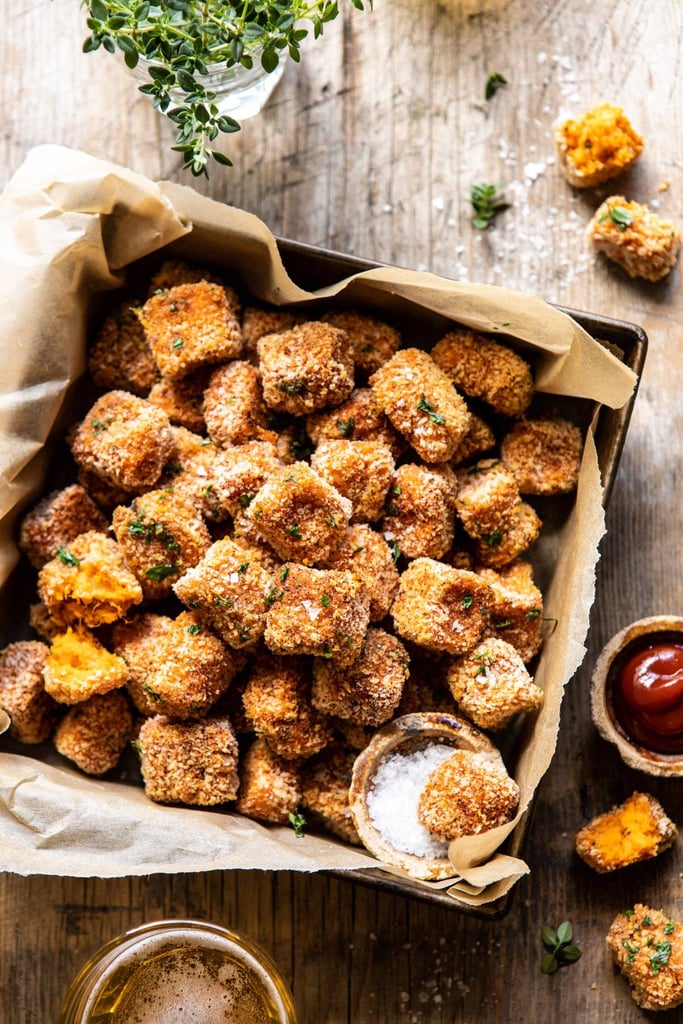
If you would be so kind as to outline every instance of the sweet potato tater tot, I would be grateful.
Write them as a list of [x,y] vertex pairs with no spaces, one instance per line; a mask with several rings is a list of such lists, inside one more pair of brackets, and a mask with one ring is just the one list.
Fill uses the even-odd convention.
[[446,375],[426,352],[415,348],[401,349],[371,376],[369,382],[378,403],[394,426],[406,439],[422,459],[427,463],[444,462],[450,459],[469,430],[470,415],[464,400],[455,389]]
[[272,410],[304,415],[325,407],[337,405],[349,396],[354,385],[353,362],[349,340],[345,332],[329,324],[314,321],[301,324],[287,331],[261,337],[258,342],[259,365],[265,402]]
[[531,562],[516,560],[498,571],[482,568],[478,573],[490,585],[493,592],[493,603],[490,611],[489,624],[484,635],[498,636],[514,646],[526,664],[540,649],[542,644],[543,600],[541,591],[534,583]]
[[115,767],[133,734],[133,718],[129,701],[125,693],[120,689],[106,694],[93,696],[70,709],[57,727],[54,738],[55,747],[60,754],[72,761],[85,773],[100,776]]
[[28,744],[40,743],[46,740],[52,732],[58,717],[58,706],[52,697],[44,690],[43,671],[49,652],[48,646],[40,641],[18,641],[9,645],[0,652],[0,706],[11,718],[11,735],[20,742]]
[[319,754],[309,760],[303,770],[301,780],[301,804],[308,813],[313,823],[320,823],[331,832],[347,842],[360,845],[360,840],[351,815],[348,793],[352,768],[356,755],[356,751],[337,741],[332,743]]
[[81,485],[73,484],[59,491],[55,491],[43,498],[22,520],[18,544],[33,566],[39,569],[55,556],[60,547],[66,546],[80,534],[91,530],[106,531],[108,524],[106,518]]
[[258,340],[264,336],[288,330],[307,319],[306,314],[290,309],[250,305],[245,307],[242,316],[242,332],[244,347],[244,353],[252,362],[256,362],[258,358],[257,349]]
[[155,359],[163,375],[173,380],[182,378],[204,366],[239,357],[242,347],[241,329],[236,315],[230,305],[225,289],[220,285],[203,281],[181,284],[153,294],[137,312]]
[[521,501],[520,493],[516,481],[498,459],[480,460],[476,465],[459,473],[457,477],[457,496],[455,505],[458,516],[466,532],[475,539],[487,541],[495,532],[504,530],[514,511]]
[[141,613],[114,625],[111,631],[111,647],[126,663],[128,671],[127,690],[135,706],[141,714],[148,716],[156,714],[158,710],[158,702],[150,693],[147,684],[147,679],[155,662],[159,659],[160,641],[174,628],[174,620],[168,616],[151,613]]
[[219,367],[213,372],[204,393],[203,408],[208,434],[215,443],[223,447],[242,444],[255,440],[275,441],[277,434],[268,428],[268,411],[264,403],[259,371],[254,365],[242,360],[235,360]]
[[431,351],[431,357],[457,388],[469,397],[481,399],[491,406],[500,416],[515,417],[522,415],[531,401],[534,391],[533,379],[529,365],[522,357],[507,347],[477,332],[463,328],[448,333],[438,341]]
[[141,726],[136,743],[140,754],[141,768],[147,796],[156,802],[211,806],[235,800],[239,784],[237,769],[238,744],[230,722],[226,717],[208,717],[196,722],[175,722],[161,714],[146,720]]
[[267,441],[252,441],[241,445],[237,445],[216,451],[214,465],[215,477],[214,486],[221,502],[233,517],[245,512],[260,489],[282,465],[274,445]]
[[376,532],[368,524],[355,524],[347,528],[340,544],[321,568],[340,570],[348,570],[361,579],[366,586],[370,597],[370,622],[380,622],[388,613],[399,586],[399,575],[396,565],[395,552],[383,536]]
[[519,802],[519,789],[502,764],[482,753],[460,749],[454,751],[453,756],[444,761],[430,774],[420,796],[417,813],[419,822],[431,833],[447,843],[462,836],[480,834],[505,823],[513,817]]
[[95,384],[100,388],[110,390],[120,389],[145,397],[159,377],[159,370],[134,308],[136,299],[127,297],[105,318],[87,353],[88,370]]
[[582,437],[578,427],[566,420],[556,419],[524,420],[517,422],[501,441],[501,458],[504,466],[512,474],[522,494],[552,495],[569,493],[576,489],[579,473],[582,448]]
[[353,507],[350,522],[373,522],[381,517],[394,470],[394,459],[390,449],[384,443],[373,441],[352,441],[341,440],[321,442],[311,457],[311,467],[343,496],[351,501]]
[[209,381],[211,368],[202,368],[177,381],[163,377],[154,384],[147,396],[148,401],[165,412],[171,424],[183,427],[197,434],[203,435],[206,430],[203,407],[204,392]]
[[377,401],[370,387],[354,389],[346,400],[333,409],[316,412],[306,417],[306,431],[313,443],[318,445],[327,440],[380,441],[389,446],[396,459],[406,449],[406,442],[391,424]]
[[396,544],[401,554],[409,558],[441,558],[450,550],[454,537],[454,504],[457,487],[455,476],[448,466],[431,466],[405,463],[397,469],[388,492],[382,526],[384,535],[392,544]]
[[406,649],[397,638],[381,629],[371,628],[367,633],[361,654],[351,666],[338,666],[333,659],[320,659],[315,661],[313,671],[312,703],[319,711],[364,725],[379,726],[391,718],[400,701],[403,687],[408,677],[409,658]]
[[515,506],[503,525],[481,539],[474,541],[474,552],[476,560],[483,565],[492,568],[501,568],[508,565],[525,552],[537,538],[540,532],[542,523],[534,508],[526,502],[521,502]]
[[96,401],[75,432],[71,445],[72,454],[79,466],[94,473],[108,483],[128,491],[144,490],[155,485],[172,450],[173,442],[169,420],[165,412],[143,399],[122,391],[110,391]]
[[398,330],[374,316],[358,310],[339,310],[326,311],[320,319],[345,331],[350,341],[352,356],[356,367],[366,374],[371,374],[393,356],[400,346],[401,338]]
[[533,710],[539,707],[543,700],[543,692],[532,680],[519,653],[512,645],[498,638],[487,638],[462,657],[451,662],[447,672],[447,682],[454,698],[463,712],[476,724],[485,729],[498,730],[504,728],[516,714]]
[[252,742],[240,765],[240,784],[236,808],[238,812],[253,818],[278,824],[289,824],[289,815],[296,812],[301,800],[299,770],[294,762],[285,760],[274,754],[264,739],[258,738]]
[[124,686],[128,678],[128,668],[123,659],[107,650],[90,630],[80,627],[58,635],[53,641],[43,671],[45,689],[54,699],[63,704],[76,704],[95,695],[104,694]]

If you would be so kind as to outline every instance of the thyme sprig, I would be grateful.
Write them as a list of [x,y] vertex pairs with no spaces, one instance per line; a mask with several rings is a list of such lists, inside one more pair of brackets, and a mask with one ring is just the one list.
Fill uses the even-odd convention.
[[561,967],[577,961],[581,957],[582,953],[579,947],[572,943],[573,929],[570,921],[563,921],[556,930],[548,926],[544,926],[542,930],[542,940],[545,951],[541,963],[541,971],[545,974],[551,974],[555,972]]
[[487,229],[492,219],[510,206],[499,185],[482,183],[470,186],[470,201],[474,211],[472,222],[474,227],[483,230]]
[[[83,0],[89,33],[82,46],[86,54],[102,48],[112,54],[120,52],[128,68],[135,69],[142,58],[148,63],[149,80],[139,90],[150,97],[154,106],[169,117],[176,127],[176,144],[172,148],[183,156],[183,167],[196,176],[207,175],[210,160],[229,167],[233,161],[213,145],[219,135],[237,132],[241,126],[234,118],[220,113],[215,101],[217,95],[197,80],[219,68],[240,66],[251,70],[257,59],[268,74],[275,70],[284,54],[299,63],[301,43],[312,31],[313,39],[322,35],[325,26],[339,15],[338,0],[223,0],[166,0],[162,2],[147,0]],[[353,8],[364,10],[364,0],[348,0]],[[373,0],[367,0],[367,6],[372,9]]]

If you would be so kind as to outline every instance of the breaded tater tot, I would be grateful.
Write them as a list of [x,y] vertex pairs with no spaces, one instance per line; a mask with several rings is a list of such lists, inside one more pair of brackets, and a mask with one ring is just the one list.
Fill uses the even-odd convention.
[[210,378],[211,367],[200,369],[179,380],[173,380],[163,377],[154,384],[147,396],[147,400],[164,411],[168,417],[171,424],[183,427],[197,434],[204,434],[206,430],[203,408],[204,392]]
[[264,399],[270,409],[302,416],[324,407],[337,405],[350,396],[354,383],[354,369],[349,340],[345,332],[329,324],[313,321],[298,325],[285,332],[262,336],[257,343]]
[[520,559],[513,562],[497,571],[484,568],[479,570],[479,574],[489,583],[493,592],[493,603],[490,611],[489,624],[484,635],[497,636],[511,644],[519,653],[525,663],[531,660],[540,649],[542,644],[543,600],[541,590],[534,584],[532,564]]
[[363,725],[379,726],[391,718],[400,701],[404,685],[408,677],[409,658],[406,649],[396,637],[380,629],[370,628],[367,633],[361,654],[351,666],[338,666],[333,659],[319,659],[314,662],[311,697],[313,705],[320,711]]
[[499,460],[495,459],[480,460],[476,465],[457,474],[457,494],[455,509],[464,528],[470,537],[487,542],[494,533],[505,529],[515,508],[521,503],[521,496],[515,479]]
[[496,440],[494,432],[482,417],[470,412],[470,427],[467,433],[456,449],[450,461],[451,466],[455,467],[474,458],[480,457],[490,452],[495,448]]
[[369,620],[369,594],[363,582],[351,572],[315,569],[302,565],[288,564],[283,570],[275,588],[273,599],[267,614],[264,639],[270,651],[281,655],[304,654],[333,660],[339,666],[349,665],[360,655]]
[[226,449],[218,449],[215,454],[215,488],[221,502],[234,518],[247,511],[257,493],[282,466],[274,445],[268,441],[252,441],[241,445],[236,445]]
[[301,800],[300,779],[300,772],[296,764],[279,757],[272,751],[265,740],[257,737],[252,743],[240,763],[240,782],[236,808],[238,812],[253,818],[278,824],[289,824],[289,815],[296,812]]
[[0,706],[11,718],[10,734],[21,743],[32,744],[44,742],[50,736],[58,718],[58,707],[55,701],[45,690],[43,676],[44,667],[49,654],[49,646],[39,641],[18,641],[8,645],[0,653]]
[[159,378],[159,370],[134,308],[137,300],[129,296],[122,300],[104,320],[87,352],[87,362],[90,375],[97,386],[106,390],[119,389],[144,397]]
[[43,671],[45,689],[57,702],[70,705],[79,703],[95,695],[105,694],[125,686],[128,678],[128,667],[122,658],[106,649],[89,629],[78,627],[57,635],[51,645]]
[[460,709],[476,724],[485,729],[499,730],[505,727],[516,714],[536,710],[543,702],[543,691],[533,682],[518,651],[505,641],[494,637],[489,637],[477,644],[465,655],[452,661],[447,670],[447,683]]
[[338,493],[350,500],[353,507],[350,522],[374,522],[382,516],[385,500],[394,472],[394,459],[390,449],[384,443],[373,441],[339,441],[323,441],[316,449],[311,458],[311,468],[336,489]]
[[137,312],[156,361],[163,375],[173,380],[182,378],[204,366],[211,365],[240,356],[242,347],[241,330],[238,319],[230,304],[225,289],[220,285],[203,281],[181,284],[150,296]]
[[274,442],[277,436],[268,426],[268,411],[264,403],[259,371],[255,366],[245,360],[234,360],[215,369],[204,392],[203,408],[208,434],[215,443],[223,447],[243,444],[253,440],[264,440]]
[[354,524],[345,530],[341,543],[321,568],[350,571],[364,582],[370,597],[370,622],[380,622],[388,613],[399,586],[399,576],[392,548],[382,535],[376,532],[366,524]]
[[456,479],[448,465],[432,466],[405,463],[397,469],[389,489],[382,526],[383,534],[392,544],[396,544],[401,554],[409,558],[426,557],[440,559],[450,550],[454,537],[454,504],[456,492]]
[[22,520],[19,537],[19,546],[34,567],[39,569],[55,556],[58,549],[69,544],[79,534],[92,530],[106,531],[109,522],[81,485],[73,484],[59,491],[54,491],[41,500]]
[[152,275],[149,280],[148,296],[159,293],[182,284],[188,284],[203,281],[221,285],[224,289],[233,314],[239,319],[241,315],[241,300],[237,291],[224,279],[224,275],[220,271],[178,259],[169,259],[164,261]]
[[173,629],[174,621],[171,617],[154,613],[141,613],[114,625],[111,631],[110,645],[113,651],[125,661],[128,669],[127,690],[137,710],[145,716],[156,715],[158,702],[148,692],[147,681],[152,665],[159,659],[160,641]]
[[261,655],[254,660],[249,671],[248,681],[243,693],[243,704],[248,719],[255,733],[266,740],[276,754],[288,760],[306,758],[318,753],[332,740],[332,729],[327,717],[318,712],[310,703],[310,667],[303,659]]
[[53,620],[47,608],[43,602],[37,602],[29,606],[29,625],[41,638],[49,643],[54,639],[54,637],[63,631],[63,627]]
[[41,569],[38,576],[38,593],[53,620],[61,625],[80,623],[93,627],[113,622],[124,616],[129,609],[142,601],[142,589],[137,579],[127,566],[121,549],[115,540],[97,531],[89,531],[76,537],[70,545],[59,549],[56,556]]
[[470,415],[465,402],[452,385],[450,380],[428,354],[420,349],[411,348],[400,350],[371,376],[369,382],[378,403],[394,426],[426,463],[446,462],[450,459],[469,430]]
[[483,635],[493,598],[490,586],[476,573],[452,568],[441,562],[426,558],[419,558],[410,563],[401,576],[399,590],[391,611],[396,630],[401,637],[432,650],[461,654],[471,649]]
[[142,723],[136,742],[147,796],[157,802],[210,806],[236,800],[239,783],[237,768],[238,745],[231,723],[226,717],[210,716],[196,722],[174,722],[163,715],[156,715]]
[[406,441],[392,426],[376,399],[370,387],[354,389],[346,400],[331,410],[322,410],[306,417],[306,427],[307,433],[314,444],[318,445],[327,440],[380,441],[389,446],[395,458],[402,454],[406,447]]
[[133,734],[133,717],[129,701],[124,691],[117,690],[103,695],[96,695],[72,707],[58,725],[54,737],[54,743],[58,753],[74,762],[84,773],[99,776],[115,767]]
[[305,764],[301,780],[301,803],[314,823],[319,823],[343,840],[357,845],[361,843],[350,812],[348,792],[353,765],[357,752],[338,741],[331,744],[320,753]]
[[245,550],[227,536],[211,545],[201,560],[174,584],[174,592],[187,607],[194,610],[199,620],[209,626],[230,646],[237,649],[253,646],[263,634],[266,621],[266,613],[276,589],[275,577],[258,562],[245,555]]
[[189,569],[200,560],[211,544],[211,538],[207,526],[193,503],[186,497],[170,488],[159,488],[136,497],[129,506],[119,506],[113,511],[112,528],[129,567],[135,574],[147,600],[157,600],[171,595],[173,584]]
[[477,332],[462,327],[448,333],[438,341],[431,351],[432,358],[457,388],[469,397],[482,399],[500,415],[514,417],[522,415],[529,405],[534,394],[534,385],[530,366],[525,360],[511,349]]
[[524,420],[517,422],[501,441],[501,457],[504,467],[513,475],[521,494],[552,495],[570,493],[576,489],[579,473],[582,449],[582,437],[579,428],[569,421],[557,418],[540,420]]
[[229,512],[227,502],[224,498],[221,485],[224,468],[220,450],[207,438],[201,436],[183,427],[171,427],[174,445],[157,486],[172,486],[175,492],[188,498],[208,522],[215,523],[222,522],[228,518]]
[[288,330],[307,319],[307,314],[296,310],[283,308],[249,305],[244,308],[242,316],[242,332],[245,356],[254,363],[258,360],[257,345],[259,339],[264,336]]
[[355,366],[368,376],[391,358],[399,348],[401,340],[399,331],[375,316],[358,310],[339,310],[326,311],[321,317],[322,321],[330,323],[346,332],[350,341],[352,354]]
[[307,464],[302,462],[279,468],[271,474],[247,506],[247,516],[283,560],[309,565],[317,564],[330,557],[341,541],[352,511],[351,502],[342,496]]
[[110,391],[96,401],[75,432],[71,445],[71,451],[79,467],[92,472],[108,483],[128,491],[144,490],[155,485],[172,450],[173,439],[167,414],[144,399],[121,391]]
[[482,565],[493,568],[501,568],[511,563],[526,551],[539,535],[542,523],[534,508],[526,502],[521,502],[513,508],[504,525],[485,537],[473,542],[475,558]]
[[419,822],[433,835],[445,842],[449,842],[462,836],[477,835],[504,824],[514,816],[519,802],[519,787],[506,771],[502,763],[481,752],[458,749],[430,774],[419,798],[417,812]]
[[606,936],[607,947],[620,971],[631,987],[631,994],[636,1004],[647,1011],[667,1011],[680,1006],[683,1001],[683,923],[656,907],[635,903],[633,907],[618,913]]

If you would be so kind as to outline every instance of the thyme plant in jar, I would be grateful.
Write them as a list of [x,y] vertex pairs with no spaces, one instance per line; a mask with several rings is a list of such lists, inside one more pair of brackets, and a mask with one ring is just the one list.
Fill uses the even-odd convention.
[[[82,47],[86,53],[102,47],[111,54],[120,53],[128,67],[142,83],[139,90],[150,97],[155,107],[166,114],[176,125],[176,150],[184,156],[184,167],[197,176],[206,173],[211,160],[230,166],[232,160],[212,145],[220,134],[239,131],[239,121],[260,111],[281,76],[284,56],[298,63],[302,41],[311,33],[317,39],[323,32],[324,26],[339,15],[337,0],[192,0],[83,0],[89,33]],[[364,10],[364,0],[348,0],[353,8]]]

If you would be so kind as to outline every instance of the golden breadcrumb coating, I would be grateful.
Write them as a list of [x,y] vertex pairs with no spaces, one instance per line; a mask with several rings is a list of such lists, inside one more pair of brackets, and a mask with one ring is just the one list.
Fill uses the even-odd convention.
[[267,610],[277,592],[277,579],[257,560],[252,560],[241,546],[227,537],[213,543],[200,561],[176,582],[173,589],[177,597],[189,608],[194,610],[199,621],[209,626],[230,646],[237,649],[253,646],[264,632]]
[[168,487],[149,491],[135,498],[130,506],[119,506],[113,511],[112,528],[128,565],[140,582],[145,600],[158,600],[170,596],[173,584],[189,569],[200,560],[211,544],[211,538],[206,524],[190,499]]
[[483,633],[492,601],[491,588],[480,576],[470,571],[454,569],[441,562],[427,558],[419,558],[411,562],[400,578],[399,590],[391,610],[394,625],[400,636],[429,649],[457,654],[464,653],[476,645]]
[[470,412],[470,427],[467,433],[456,449],[451,459],[451,466],[456,467],[463,463],[491,452],[496,447],[496,438],[492,429],[482,417]]
[[258,360],[257,343],[262,336],[278,333],[287,330],[307,320],[307,315],[303,312],[291,309],[273,308],[249,305],[245,307],[242,317],[242,332],[245,355],[253,362]]
[[137,312],[161,374],[173,380],[182,378],[202,367],[241,356],[242,338],[238,317],[231,306],[225,288],[218,284],[202,281],[181,284],[152,294]]
[[128,491],[144,490],[155,485],[172,450],[173,442],[169,420],[165,412],[143,399],[122,391],[110,391],[97,400],[76,430],[71,443],[71,451],[79,467],[94,473],[108,483]]
[[159,370],[134,308],[136,300],[129,295],[121,301],[104,320],[87,352],[87,365],[91,378],[98,387],[108,390],[120,389],[144,397],[159,378]]
[[316,321],[309,321],[283,332],[262,336],[258,342],[258,352],[264,399],[270,409],[302,416],[324,407],[337,405],[349,396],[354,386],[354,369],[349,340],[345,332],[331,325]]
[[331,410],[323,410],[306,417],[306,431],[314,445],[318,445],[327,440],[379,441],[389,446],[396,459],[406,449],[406,442],[391,424],[377,401],[371,388],[366,387],[354,389],[346,400]]
[[294,564],[284,566],[276,583],[267,615],[264,639],[270,651],[280,655],[301,654],[330,659],[340,666],[350,665],[360,655],[369,620],[369,594],[363,582],[350,571],[322,570]]
[[543,691],[533,682],[520,655],[512,645],[496,637],[484,639],[467,653],[451,662],[447,670],[446,681],[459,708],[477,725],[484,729],[499,730],[505,727],[518,713],[536,710],[543,703]]
[[444,464],[427,466],[410,463],[405,463],[397,469],[388,492],[382,528],[384,537],[407,558],[441,558],[450,550],[454,537],[454,504],[457,491],[456,479],[451,468]]
[[44,690],[43,671],[49,652],[47,645],[39,641],[18,641],[8,645],[0,653],[0,706],[11,718],[10,734],[20,742],[28,744],[41,743],[50,737],[58,717],[58,709],[54,699]]
[[620,970],[631,986],[631,993],[636,1004],[645,1010],[659,1011],[673,1009],[683,1003],[683,924],[661,911],[636,902],[633,909],[619,913],[613,922],[606,937],[607,946]]
[[46,606],[41,602],[37,602],[29,606],[29,625],[41,638],[49,643],[54,639],[54,637],[63,631],[63,627],[53,620]]
[[394,473],[394,459],[390,448],[381,442],[336,440],[322,442],[316,449],[311,458],[311,468],[353,504],[350,522],[374,522],[382,516],[385,500]]
[[455,508],[461,523],[470,537],[487,542],[494,533],[505,530],[514,510],[521,502],[520,492],[515,479],[500,461],[495,459],[480,460],[475,466],[457,473],[457,494]]
[[562,170],[568,182],[577,188],[591,188],[619,175],[632,165],[643,150],[643,139],[635,130],[621,108],[608,103],[603,103],[586,112],[578,119],[569,118],[555,127],[555,141],[560,158]]
[[498,570],[483,568],[478,573],[491,587],[493,594],[493,603],[490,610],[489,621],[484,636],[497,636],[514,646],[526,664],[538,653],[542,645],[543,599],[541,591],[534,583],[532,563],[519,559]]
[[221,452],[211,441],[183,427],[172,427],[174,445],[157,486],[172,487],[177,494],[183,495],[191,501],[206,520],[212,523],[222,522],[229,517],[228,505],[221,487],[224,469]]
[[519,502],[512,510],[501,527],[497,528],[483,538],[473,542],[474,554],[477,561],[485,566],[499,569],[508,565],[529,549],[540,533],[542,523],[534,508],[526,502]]
[[140,489],[134,488],[130,489],[121,487],[106,480],[93,471],[84,467],[78,467],[77,480],[98,507],[108,513],[117,505],[125,503]]
[[315,823],[319,823],[343,840],[358,845],[362,845],[350,812],[348,793],[356,751],[338,742],[334,742],[305,764],[301,780],[301,804]]
[[239,784],[237,768],[238,744],[230,721],[224,717],[208,717],[196,722],[174,722],[161,714],[146,720],[141,726],[136,743],[140,756],[141,769],[147,796],[156,802],[210,806],[232,801],[236,798]]
[[352,503],[341,495],[306,463],[300,462],[274,470],[247,506],[247,516],[283,560],[312,565],[322,562],[331,555],[340,543],[352,512]]
[[59,546],[67,546],[77,535],[91,530],[106,531],[109,522],[81,485],[73,484],[61,490],[52,492],[40,501],[22,520],[19,537],[19,546],[34,567],[39,569],[55,556]]
[[53,742],[59,753],[73,762],[85,773],[98,776],[104,774],[115,767],[133,734],[133,716],[128,698],[123,691],[118,690],[102,695],[96,695],[71,708],[56,728]]
[[464,328],[460,328],[448,333],[438,341],[431,351],[432,358],[457,388],[470,397],[483,400],[502,416],[518,417],[528,408],[534,393],[534,385],[530,367],[526,361],[511,349],[477,332]]
[[331,310],[321,315],[321,320],[344,330],[348,336],[355,366],[361,371],[369,375],[390,359],[400,347],[401,337],[398,330],[374,316],[358,310]]
[[76,704],[98,694],[105,694],[125,686],[128,678],[128,667],[123,659],[107,650],[90,630],[80,627],[59,634],[53,641],[43,669],[45,691],[62,704]]
[[310,667],[301,659],[261,655],[254,660],[249,671],[248,681],[243,693],[243,706],[254,733],[265,739],[272,750],[279,756],[289,760],[310,757],[324,748],[332,740],[332,729],[327,717],[318,712],[310,703]]
[[234,518],[246,512],[257,493],[282,466],[274,445],[268,441],[251,441],[244,444],[232,446],[226,449],[217,449],[214,454],[214,475],[213,486],[221,503]]
[[191,612],[182,612],[175,619],[171,627],[160,636],[156,654],[150,660],[149,671],[142,687],[155,705],[156,712],[175,718],[194,719],[203,717],[226,689],[242,665],[242,661],[234,659],[224,643]]
[[462,836],[477,835],[504,824],[514,816],[519,802],[519,788],[500,762],[485,754],[458,748],[430,774],[419,798],[417,813],[419,822],[431,833],[443,841],[449,842]]
[[278,824],[289,824],[289,815],[296,812],[301,800],[300,779],[300,771],[292,761],[287,761],[274,754],[264,739],[256,738],[249,747],[240,764],[240,782],[236,808],[238,812],[253,818]]
[[235,360],[214,369],[204,393],[203,410],[209,436],[217,444],[223,447],[243,444],[253,440],[276,441],[277,434],[268,427],[269,414],[264,402],[258,368],[243,360]]
[[205,281],[223,286],[233,314],[239,319],[241,315],[241,302],[238,292],[224,280],[223,274],[218,271],[179,259],[169,259],[164,261],[149,279],[148,295],[162,292],[181,284],[196,283],[200,281]]
[[555,418],[539,420],[522,420],[517,422],[501,441],[501,459],[505,469],[514,477],[521,494],[552,495],[570,493],[576,489],[579,473],[583,443],[580,428],[567,420]]
[[210,378],[211,368],[207,367],[198,370],[179,380],[173,380],[163,377],[154,384],[147,396],[147,400],[164,411],[173,425],[181,426],[202,436],[206,430],[203,407],[204,392]]
[[114,622],[142,600],[142,589],[137,579],[127,566],[121,549],[115,540],[97,531],[89,531],[76,537],[67,548],[60,548],[56,556],[41,569],[38,576],[38,593],[54,621],[62,625],[81,623],[91,627]]
[[171,617],[152,613],[139,613],[127,620],[114,625],[111,632],[110,644],[114,652],[125,661],[128,671],[127,690],[135,706],[140,713],[146,716],[155,715],[158,710],[158,702],[150,693],[146,685],[151,667],[159,658],[160,640],[173,630],[174,621]]
[[395,637],[381,629],[369,628],[360,655],[351,666],[340,666],[332,660],[316,659],[313,669],[312,703],[319,711],[363,725],[379,726],[391,718],[400,701],[404,685],[408,677],[409,657],[404,645]]
[[633,278],[640,277],[655,283],[667,276],[677,262],[681,244],[681,233],[678,225],[651,212],[647,205],[627,200],[622,196],[611,196],[598,207],[587,228],[588,237],[594,248],[622,267]]
[[629,865],[653,858],[673,845],[678,833],[677,827],[668,817],[658,800],[650,794],[635,792],[620,805],[593,818],[577,832],[575,839],[576,852],[589,866],[599,873],[607,873]]
[[428,354],[420,349],[411,348],[400,350],[371,376],[369,382],[378,403],[393,425],[426,463],[446,462],[450,459],[469,430],[470,415],[465,402],[452,385],[450,379]]
[[385,539],[366,524],[355,524],[346,529],[339,546],[322,567],[327,569],[348,570],[358,577],[366,586],[370,599],[369,613],[371,622],[380,622],[388,613],[399,586],[399,576],[393,551]]

